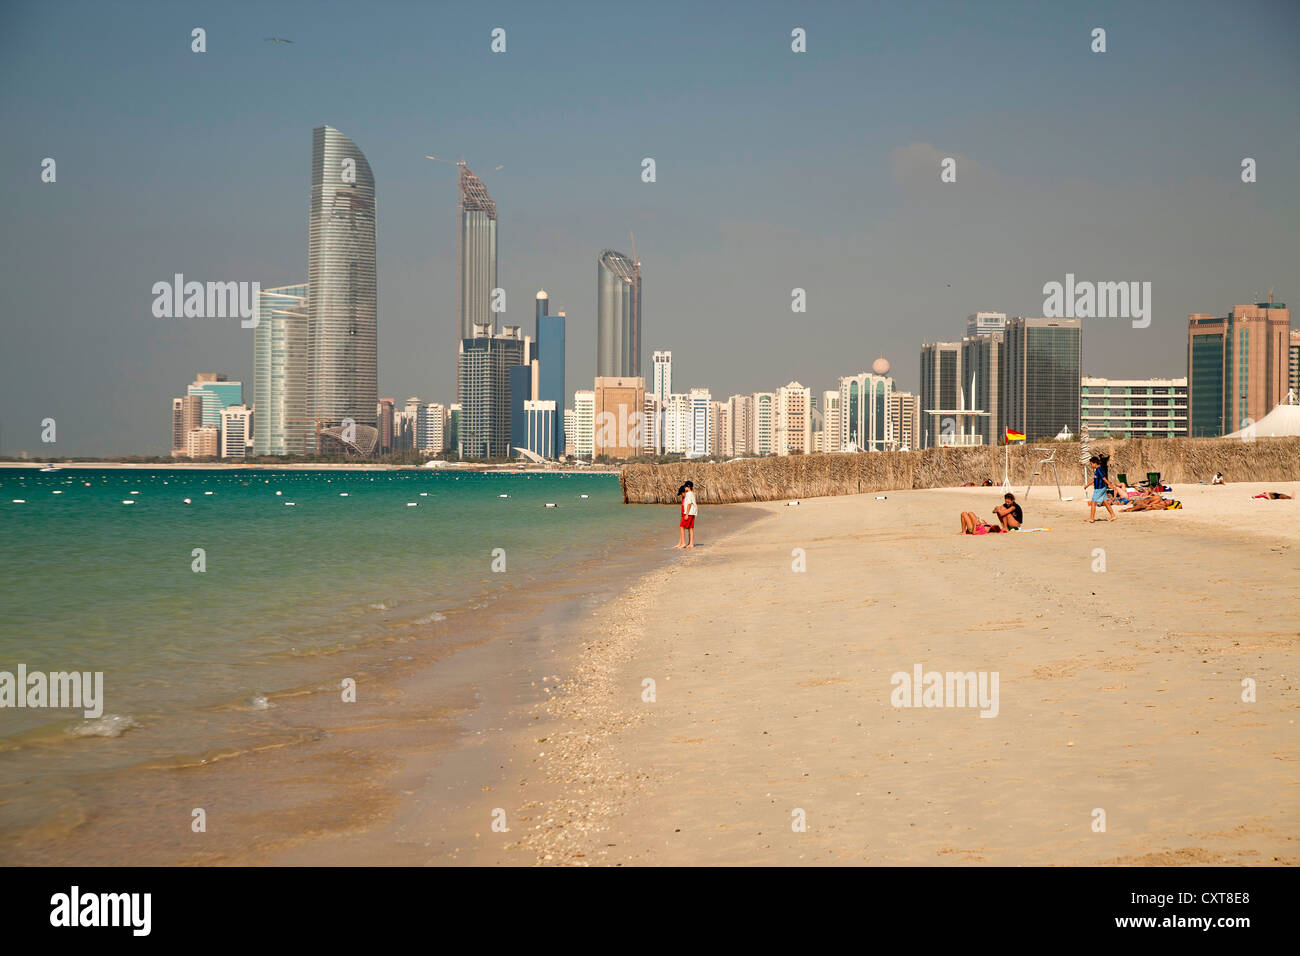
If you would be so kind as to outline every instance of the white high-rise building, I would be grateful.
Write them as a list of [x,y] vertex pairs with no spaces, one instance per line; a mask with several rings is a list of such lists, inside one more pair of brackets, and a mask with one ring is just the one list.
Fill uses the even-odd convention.
[[573,431],[574,453],[577,458],[591,460],[593,456],[594,440],[595,390],[577,390],[574,394],[574,426]]
[[565,408],[564,413],[563,423],[565,446],[565,454],[571,456],[575,456],[575,443],[574,445],[576,422],[575,413],[572,408]]
[[1006,313],[996,312],[976,312],[967,316],[965,337],[973,337],[994,332],[1004,332],[1007,319]]
[[776,446],[776,392],[759,392],[753,394],[752,422],[753,428],[750,449],[751,454],[762,456],[773,454]]
[[710,443],[713,454],[729,458],[734,455],[734,448],[730,423],[730,401],[713,401],[711,405],[712,425]]
[[708,388],[692,388],[689,393],[690,431],[688,441],[687,457],[703,457],[711,454],[710,443],[712,428],[712,399]]
[[252,410],[243,404],[227,406],[221,412],[220,457],[241,460],[246,457],[249,435],[252,423]]
[[745,456],[750,453],[753,428],[753,397],[749,395],[732,395],[728,401],[729,410],[728,415],[731,438],[731,454],[735,456]]
[[775,408],[776,453],[781,456],[796,453],[806,454],[812,450],[811,390],[794,380],[777,390]]
[[689,395],[681,393],[670,394],[664,410],[664,441],[666,454],[686,454],[690,447],[691,418]]
[[840,453],[843,449],[841,411],[841,396],[839,391],[828,390],[823,393],[823,405],[822,446],[821,451],[828,453]]
[[841,377],[839,395],[839,438],[842,450],[850,452],[891,450],[897,446],[897,437],[893,430],[891,412],[894,379],[872,373],[860,373],[856,375]]
[[420,410],[417,433],[420,450],[437,454],[447,449],[448,445],[446,434],[447,410],[441,403],[430,402],[423,405]]
[[661,404],[666,404],[668,398],[672,391],[672,354],[670,350],[654,351],[652,359],[653,373],[651,394],[658,399]]
[[643,448],[646,454],[655,455],[662,453],[663,424],[663,410],[657,398],[651,394],[646,394],[644,402],[644,422],[646,426],[643,430],[644,441]]

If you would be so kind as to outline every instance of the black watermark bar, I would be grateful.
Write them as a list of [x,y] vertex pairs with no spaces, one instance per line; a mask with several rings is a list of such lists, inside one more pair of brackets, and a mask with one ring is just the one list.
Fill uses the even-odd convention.
[[368,943],[400,938],[413,926],[475,926],[502,941],[549,926],[565,934],[638,927],[699,926],[705,937],[760,938],[769,933],[842,931],[874,937],[880,932],[973,933],[985,941],[1140,939],[1189,941],[1193,938],[1229,946],[1259,931],[1276,933],[1287,925],[1297,877],[1293,868],[765,868],[697,869],[624,868],[617,875],[586,872],[540,873],[530,869],[282,868],[11,868],[4,871],[0,905],[7,940],[51,941],[73,936],[125,946],[198,942],[332,944],[363,929]]

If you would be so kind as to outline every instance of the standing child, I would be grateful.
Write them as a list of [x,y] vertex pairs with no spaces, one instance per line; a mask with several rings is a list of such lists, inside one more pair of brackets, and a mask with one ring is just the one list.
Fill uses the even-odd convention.
[[[697,509],[695,496],[693,490],[693,482],[687,480],[679,490],[678,495],[681,499],[681,515],[679,541],[673,548],[694,548],[694,526]],[[689,531],[689,543],[687,543],[687,535]]]
[[1099,503],[1104,505],[1109,515],[1108,521],[1116,520],[1115,513],[1109,497],[1109,491],[1114,486],[1108,477],[1108,467],[1109,455],[1094,455],[1089,460],[1089,464],[1095,467],[1092,485],[1092,493],[1089,503],[1089,523],[1095,523],[1096,508]]

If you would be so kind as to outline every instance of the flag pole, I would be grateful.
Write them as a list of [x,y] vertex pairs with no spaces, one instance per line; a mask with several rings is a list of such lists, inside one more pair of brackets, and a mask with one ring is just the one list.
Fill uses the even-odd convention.
[[1004,432],[1004,478],[1001,489],[1005,492],[1010,492],[1011,488],[1009,481],[1009,445]]

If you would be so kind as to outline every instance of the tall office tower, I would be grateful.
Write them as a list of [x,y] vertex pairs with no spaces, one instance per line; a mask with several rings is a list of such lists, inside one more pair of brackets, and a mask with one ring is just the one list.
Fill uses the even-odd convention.
[[969,338],[994,333],[1004,333],[1007,317],[1005,313],[995,312],[976,312],[967,316],[965,336]]
[[404,407],[405,421],[412,423],[410,440],[405,447],[409,450],[421,449],[424,436],[420,429],[421,421],[421,412],[425,403],[417,396],[412,396],[407,399]]
[[512,365],[507,371],[509,398],[510,432],[508,455],[513,457],[516,453],[515,449],[529,447],[527,439],[529,423],[525,415],[525,403],[538,399],[534,386],[534,365],[531,355],[531,339],[524,336],[524,364]]
[[652,394],[659,400],[661,404],[666,403],[668,397],[672,392],[672,352],[665,350],[658,350],[653,353],[652,360],[653,367]]
[[759,392],[752,395],[753,407],[752,421],[753,425],[753,436],[750,448],[752,454],[761,456],[773,454],[776,449],[776,426],[777,422],[776,405],[777,395],[773,392]]
[[[375,182],[366,157],[350,139],[328,125],[313,129],[312,169],[309,228],[308,309],[309,321],[307,418],[320,419],[320,428],[332,441],[321,446],[324,452],[364,453],[378,445],[378,430],[372,422],[377,402],[377,302]],[[345,431],[345,420],[354,424]]]
[[186,436],[185,455],[190,458],[214,458],[218,456],[220,449],[220,430],[218,426],[207,425],[193,429]]
[[172,425],[171,452],[172,458],[183,452],[185,431],[183,427],[184,407],[184,398],[172,398]]
[[[567,318],[563,310],[553,316],[548,314],[548,299],[543,291],[538,293],[536,327],[536,359],[539,365],[536,399],[553,402],[557,410],[563,409],[566,393],[565,343]],[[564,454],[565,442],[561,417],[558,413],[551,420],[554,433],[548,441],[557,456]]]
[[712,429],[711,416],[712,396],[707,388],[692,388],[688,393],[690,429],[687,448],[687,457],[703,457],[711,454],[710,441]]
[[[841,392],[827,389],[822,396],[823,417],[822,434],[822,451],[826,453],[838,453],[844,451]],[[840,386],[843,388],[843,379]]]
[[894,445],[896,438],[892,431],[889,413],[894,385],[892,378],[872,373],[860,373],[853,376],[841,377],[838,395],[838,432],[840,448],[835,449],[849,452],[890,450]]
[[418,430],[420,450],[431,453],[440,453],[446,450],[446,409],[441,403],[430,402],[424,404],[420,409]]
[[575,447],[574,442],[576,420],[575,413],[573,408],[565,408],[563,415],[563,423],[565,440],[564,453],[567,456],[573,456]]
[[710,443],[712,454],[729,458],[734,455],[729,416],[730,407],[729,402],[721,401],[713,401],[710,405],[711,424]]
[[181,442],[178,448],[182,454],[186,454],[186,447],[185,438],[194,430],[204,426],[203,417],[203,397],[199,395],[188,394],[181,399]]
[[395,398],[380,398],[377,405],[376,420],[380,435],[379,440],[379,448],[382,453],[392,452],[394,445],[394,424]]
[[494,335],[487,326],[478,325],[474,337],[461,340],[458,361],[458,404],[462,407],[458,436],[459,451],[462,458],[502,458],[510,456],[511,424],[510,368],[529,364],[528,342],[518,326],[507,326]]
[[224,458],[242,460],[246,457],[248,440],[253,422],[251,409],[244,405],[232,405],[223,409],[221,414],[220,457]]
[[597,377],[641,377],[641,282],[640,263],[615,250],[604,249],[598,259],[597,316]]
[[909,451],[919,449],[920,431],[920,408],[918,396],[907,392],[895,391],[892,396],[891,407],[891,426],[896,439],[896,450]]
[[200,397],[202,404],[202,425],[220,427],[222,409],[231,405],[243,404],[242,383],[228,381],[226,374],[214,373],[197,373],[195,382],[188,386],[187,395]]
[[459,455],[460,451],[459,434],[462,412],[462,406],[458,403],[453,403],[448,406],[447,438],[448,442],[448,450],[454,451]]
[[492,335],[496,330],[495,315],[492,309],[493,290],[497,287],[498,240],[497,227],[497,207],[483,184],[463,161],[458,164],[458,206],[460,230],[458,240],[458,297],[459,339],[469,339],[475,337],[475,326],[485,326]]
[[811,452],[812,440],[811,391],[795,380],[777,390],[774,406],[775,452],[779,455],[788,455],[794,453],[805,454]]
[[1290,330],[1289,335],[1289,366],[1288,389],[1288,400],[1290,404],[1300,404],[1300,330]]
[[1117,380],[1084,376],[1081,381],[1081,423],[1087,426],[1092,437],[1133,438],[1186,437],[1188,433],[1188,384],[1186,378],[1170,379]]
[[254,452],[258,455],[302,454],[314,448],[314,427],[307,420],[309,323],[308,284],[301,283],[259,291],[259,322],[254,331]]
[[645,400],[644,379],[634,376],[596,376],[594,384],[594,429],[593,452],[596,457],[627,458],[640,454],[644,443],[644,423],[642,417]]
[[[543,289],[537,292],[535,299],[535,322],[539,322],[542,317],[549,314],[549,294]],[[540,334],[540,326],[535,325],[535,333]]]
[[[922,344],[920,356],[920,396],[922,425],[921,448],[938,447],[942,436],[945,444],[956,444],[956,416],[942,416],[938,412],[958,409],[958,398],[961,391],[961,344],[954,342],[935,342]],[[948,423],[943,421],[943,417],[952,417]]]
[[593,458],[594,442],[595,390],[577,390],[574,394],[573,419],[573,445],[575,457],[589,461]]
[[984,445],[997,445],[1003,433],[1004,424],[1000,399],[1002,368],[1004,361],[1005,332],[1001,330],[989,330],[963,339],[961,360],[962,384],[970,386],[966,401],[971,408],[989,413],[978,420]]
[[1053,437],[1064,429],[1075,435],[1079,434],[1080,392],[1082,353],[1081,323],[1079,319],[1015,317],[1008,321],[1005,342],[1004,377],[1001,390],[1001,413],[1005,426],[1022,431],[1031,440]]
[[1288,394],[1290,316],[1286,304],[1273,302],[1271,294],[1268,302],[1236,306],[1223,318],[1198,313],[1189,316],[1188,345],[1189,423],[1191,437],[1216,437],[1236,431],[1262,418],[1277,405],[1286,402]]
[[674,393],[669,395],[663,414],[664,422],[664,448],[666,454],[687,454],[690,449],[691,421],[691,409],[689,395],[685,393]]
[[753,418],[754,400],[752,395],[737,395],[730,396],[728,402],[733,454],[737,456],[745,456],[751,453],[753,437]]
[[394,412],[394,425],[393,450],[399,452],[411,451],[415,449],[417,443],[418,413],[403,410]]
[[657,398],[652,393],[647,393],[644,406],[645,422],[643,450],[647,455],[657,455],[662,453],[663,421],[663,410]]

